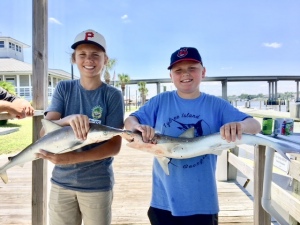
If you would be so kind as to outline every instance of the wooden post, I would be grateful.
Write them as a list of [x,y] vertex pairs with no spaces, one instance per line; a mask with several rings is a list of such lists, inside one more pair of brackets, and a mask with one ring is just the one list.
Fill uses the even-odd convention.
[[[298,196],[296,197],[300,198],[300,181],[296,180],[298,179],[293,179],[293,195]],[[292,225],[300,225],[300,223],[295,220],[291,215],[289,218],[289,224]],[[298,157],[295,159],[300,162],[300,158]],[[299,178],[299,175],[298,176]]]
[[[33,25],[32,34],[33,38],[32,59],[33,63],[32,68],[33,103],[33,107],[38,110],[44,110],[47,105],[48,91],[48,57],[47,53],[48,45],[48,0],[33,0]],[[39,160],[33,161],[32,166],[32,225],[47,225],[47,162],[41,159]],[[42,126],[41,123],[42,115],[33,117],[33,143],[39,138],[39,133]]]
[[[237,178],[237,171],[238,171],[236,167],[232,165],[228,162],[227,163],[228,168],[227,171],[227,180],[236,180]],[[235,155],[238,156],[239,154],[239,147],[237,146],[229,150]],[[226,153],[229,154],[229,152]]]
[[262,206],[261,201],[263,190],[264,169],[265,161],[265,153],[266,147],[264,146],[255,146],[254,155],[254,207],[254,225],[270,225],[271,221],[271,218],[269,214],[264,210]]
[[226,181],[228,180],[227,175],[227,171],[228,165],[227,167],[228,161],[228,151],[222,151],[222,154],[218,156],[217,162],[217,166],[216,175],[218,181]]
[[227,80],[222,80],[221,84],[222,82],[222,98],[226,100],[228,100],[227,93]]

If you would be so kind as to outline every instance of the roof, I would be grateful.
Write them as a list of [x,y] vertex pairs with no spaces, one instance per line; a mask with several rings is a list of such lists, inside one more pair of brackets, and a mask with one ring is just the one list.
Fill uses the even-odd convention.
[[32,65],[28,63],[23,62],[19,60],[17,60],[13,58],[0,58],[0,72],[31,72],[32,70]]
[[19,44],[20,46],[21,44],[23,48],[29,48],[30,46],[22,42],[10,37],[4,36],[0,36],[0,40],[10,40],[15,42]]
[[[14,73],[16,72],[20,74],[27,74],[32,73],[32,65],[28,63],[22,62],[24,61],[17,60],[13,58],[0,58],[0,74],[10,73]],[[71,74],[63,70],[57,69],[50,69],[48,70],[49,74],[59,76],[70,78],[71,78]]]

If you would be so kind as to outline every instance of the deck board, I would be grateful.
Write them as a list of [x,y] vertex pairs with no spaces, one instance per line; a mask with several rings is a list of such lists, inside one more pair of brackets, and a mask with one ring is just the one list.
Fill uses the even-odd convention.
[[[113,214],[112,225],[150,225],[147,216],[147,212],[149,205],[151,193],[151,173],[153,157],[150,154],[131,149],[126,146],[124,141],[122,145],[122,149],[119,155],[115,157],[114,164],[115,179],[114,198],[112,210]],[[0,179],[0,225],[31,225],[31,163],[26,163],[23,168],[16,166],[7,171],[9,180],[8,184],[4,184]],[[218,188],[220,207],[219,220],[219,224],[224,225],[234,224],[237,225],[249,225],[253,224],[253,203],[249,197],[241,189],[235,182],[218,182]],[[0,155],[0,165],[6,164],[7,156]],[[48,168],[50,172],[53,165],[49,163]]]

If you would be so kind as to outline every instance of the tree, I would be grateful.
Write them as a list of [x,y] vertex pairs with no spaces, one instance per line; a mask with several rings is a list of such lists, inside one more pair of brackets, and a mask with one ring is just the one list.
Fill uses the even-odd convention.
[[142,81],[138,83],[138,91],[140,92],[140,96],[142,101],[142,105],[145,104],[146,100],[146,97],[148,93],[148,90],[146,86],[146,82]]
[[280,94],[280,98],[287,100],[291,100],[294,96],[294,93],[292,92],[285,92],[282,94]]
[[130,81],[130,79],[129,75],[122,73],[123,74],[118,74],[118,78],[119,80],[117,84],[118,87],[120,84],[122,92],[124,98],[125,94],[125,88],[126,84]]
[[117,59],[109,59],[106,66],[104,76],[105,83],[110,84],[111,78],[109,71],[111,71],[114,66],[115,66],[117,61],[115,60]]
[[16,95],[15,88],[15,86],[9,82],[1,81],[0,82],[0,87],[1,87],[10,93],[10,94],[15,95]]

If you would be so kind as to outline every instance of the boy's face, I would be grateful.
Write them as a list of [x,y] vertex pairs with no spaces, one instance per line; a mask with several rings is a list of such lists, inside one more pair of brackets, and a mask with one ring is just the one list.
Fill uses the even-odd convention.
[[76,47],[75,52],[74,63],[76,63],[79,70],[81,76],[85,76],[90,77],[99,76],[104,66],[107,62],[108,59],[106,55],[101,48],[95,45],[91,44],[81,44]]
[[199,87],[202,80],[205,76],[206,69],[205,71],[205,69],[200,63],[186,60],[187,61],[182,61],[177,63],[173,65],[170,72],[170,76],[173,82],[177,89],[179,95],[184,98],[194,98],[199,97],[200,93],[200,91]]

